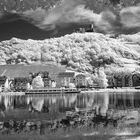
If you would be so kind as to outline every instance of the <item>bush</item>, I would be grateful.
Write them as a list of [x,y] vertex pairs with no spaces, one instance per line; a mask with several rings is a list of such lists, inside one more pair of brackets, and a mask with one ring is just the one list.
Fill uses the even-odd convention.
[[38,76],[34,78],[32,82],[32,85],[33,89],[37,89],[42,88],[44,87],[44,83],[42,78],[40,77],[42,76]]

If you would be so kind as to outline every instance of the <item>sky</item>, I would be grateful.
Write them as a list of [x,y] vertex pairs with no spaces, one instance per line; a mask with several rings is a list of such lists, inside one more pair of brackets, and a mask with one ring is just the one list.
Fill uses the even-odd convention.
[[[140,6],[138,0],[137,3],[129,3],[133,1],[130,0],[125,4],[120,3],[120,0],[115,0],[115,2],[110,0],[98,0],[98,4],[96,0],[36,0],[14,0],[16,1],[10,0],[0,0],[0,40],[7,40],[13,37],[24,39],[42,39],[60,36],[74,32],[74,30],[80,27],[89,27],[90,24],[93,24],[96,32],[101,32],[107,34],[109,33],[114,34],[121,34],[121,33],[125,34],[134,33],[140,31]],[[129,6],[133,4],[135,6]],[[126,8],[121,8],[124,6]]]

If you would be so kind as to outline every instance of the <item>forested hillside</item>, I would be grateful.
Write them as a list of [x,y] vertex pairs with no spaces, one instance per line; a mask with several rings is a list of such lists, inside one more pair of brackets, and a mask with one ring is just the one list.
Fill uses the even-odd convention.
[[[27,63],[27,64],[36,62],[47,63],[55,63],[67,66],[77,70],[84,71],[92,72],[94,69],[102,66],[106,68],[107,67],[127,67],[130,63],[131,67],[133,66],[138,66],[140,57],[139,53],[136,48],[135,50],[133,47],[133,43],[131,46],[132,39],[130,41],[130,37],[131,38],[136,39],[132,36],[126,36],[126,35],[118,37],[117,39],[106,36],[102,34],[96,33],[85,33],[83,34],[79,33],[75,33],[73,34],[64,36],[64,37],[48,39],[41,41],[37,41],[29,39],[30,40],[24,40],[13,38],[11,40],[7,41],[2,41],[0,44],[0,64],[12,64]],[[140,47],[138,43],[136,41],[135,44],[139,47]],[[140,35],[136,34],[135,37]]]

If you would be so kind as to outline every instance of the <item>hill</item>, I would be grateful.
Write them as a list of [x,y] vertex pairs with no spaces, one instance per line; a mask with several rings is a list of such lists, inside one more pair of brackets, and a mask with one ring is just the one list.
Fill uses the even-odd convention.
[[[86,71],[91,73],[93,72],[95,68],[102,67],[108,68],[111,67],[134,68],[139,67],[139,63],[140,57],[139,52],[137,51],[139,47],[140,47],[138,43],[131,40],[131,43],[127,38],[129,37],[125,35],[119,37],[115,39],[105,35],[97,33],[73,33],[75,34],[67,35],[62,37],[43,40],[44,41],[36,40],[27,39],[29,40],[23,40],[15,38],[13,38],[10,40],[0,42],[0,64],[23,64],[21,63],[31,64],[35,62],[44,63],[51,63],[64,65],[70,68],[74,69],[78,71]],[[138,46],[134,48],[133,49],[134,43]],[[135,37],[132,37],[137,35],[134,35],[130,37],[133,38]]]

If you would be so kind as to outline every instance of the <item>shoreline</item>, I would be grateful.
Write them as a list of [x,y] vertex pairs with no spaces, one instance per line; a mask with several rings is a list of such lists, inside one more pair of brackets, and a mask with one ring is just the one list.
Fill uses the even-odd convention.
[[116,88],[114,89],[96,89],[84,91],[81,91],[82,94],[87,93],[96,93],[109,92],[140,92],[140,89],[130,88]]
[[0,96],[11,96],[9,95],[13,96],[11,95],[17,96],[21,96],[25,95],[25,92],[2,92],[1,91]]
[[[81,94],[96,93],[104,93],[105,91],[105,93],[109,92],[110,93],[115,92],[119,93],[118,92],[122,93],[126,93],[127,91],[127,93],[132,92],[140,92],[140,89],[130,88],[118,88],[116,89],[94,89],[82,91],[79,93],[77,94]],[[11,96],[9,95],[21,96],[26,95],[25,92],[2,92],[1,91],[0,96],[8,96],[6,95]],[[54,95],[52,94],[40,94],[43,95]],[[41,95],[39,94],[30,94],[33,95]],[[72,94],[76,94],[78,93],[74,93]],[[64,94],[62,95],[66,95],[68,94]],[[58,93],[57,95],[59,95]]]

